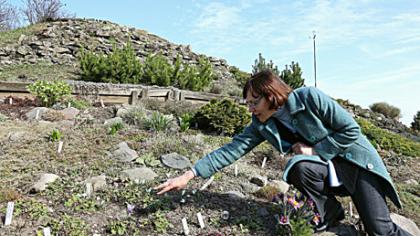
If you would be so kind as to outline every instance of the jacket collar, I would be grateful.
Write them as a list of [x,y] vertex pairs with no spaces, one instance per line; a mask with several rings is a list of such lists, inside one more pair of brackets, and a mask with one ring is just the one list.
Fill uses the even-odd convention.
[[304,110],[305,110],[305,106],[300,98],[294,89],[289,95],[286,103],[286,107],[287,107],[291,115],[293,115],[298,112]]

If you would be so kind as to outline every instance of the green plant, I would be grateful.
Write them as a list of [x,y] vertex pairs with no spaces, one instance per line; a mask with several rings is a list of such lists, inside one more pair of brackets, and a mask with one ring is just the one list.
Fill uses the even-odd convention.
[[187,131],[190,127],[193,117],[194,116],[190,113],[185,113],[179,117],[179,121],[180,127],[181,132],[183,132]]
[[60,218],[53,218],[49,224],[51,227],[51,231],[55,232],[55,233],[60,235],[77,236],[83,236],[87,235],[88,228],[86,222],[82,219],[65,214]]
[[27,86],[27,88],[30,92],[32,94],[37,97],[40,101],[42,105],[49,107],[71,94],[71,88],[66,82],[60,81],[55,81],[37,80],[37,81]]
[[144,73],[142,81],[147,84],[163,86],[169,86],[173,84],[174,74],[174,69],[167,59],[159,53],[154,55],[150,54],[145,60]]
[[389,104],[385,102],[378,102],[380,103],[375,103],[369,106],[372,111],[383,114],[385,117],[393,119],[402,117],[401,116],[400,111],[400,109]]
[[83,48],[81,49],[79,61],[80,61],[81,79],[86,81],[120,83],[125,83],[138,84],[143,76],[143,66],[137,58],[135,51],[130,44],[125,45],[122,49],[118,48],[114,43],[112,52],[107,56],[103,54],[96,54],[93,52],[87,51]]
[[153,154],[154,153],[148,153],[141,156],[136,159],[136,162],[143,165],[154,167],[160,165],[161,162],[157,159],[155,157]]
[[230,99],[224,99],[220,100],[212,100],[207,104],[201,107],[194,116],[193,121],[198,124],[198,128],[209,132],[213,132],[222,133],[228,135],[233,135],[238,133],[242,131],[245,126],[250,122],[251,118],[250,114],[245,107],[236,103]]
[[9,118],[1,113],[0,114],[0,122],[4,122]]
[[146,111],[144,107],[139,105],[128,108],[128,109],[122,116],[125,122],[132,125],[141,126],[146,117]]
[[281,79],[287,84],[294,89],[304,86],[304,80],[302,77],[302,71],[298,63],[296,63],[293,61],[292,60],[290,67],[289,65],[285,65],[285,68],[282,72],[281,70],[280,79]]
[[158,211],[154,213],[152,217],[154,218],[153,223],[154,226],[156,231],[159,233],[166,233],[168,227],[172,225],[171,224],[160,210],[158,210]]
[[215,75],[213,74],[213,70],[210,61],[203,56],[201,56],[198,61],[198,65],[190,65],[186,63],[182,64],[182,69],[179,70],[176,81],[178,87],[182,89],[187,89],[195,91],[202,91],[205,87],[209,86],[211,82],[215,79]]
[[156,131],[161,131],[165,130],[170,127],[169,126],[172,120],[172,117],[161,113],[156,111],[154,111],[151,116],[150,118],[146,119],[146,127],[149,129]]
[[62,137],[62,135],[61,131],[57,129],[53,129],[50,135],[49,140],[53,142],[60,141]]
[[386,150],[392,150],[397,153],[408,156],[416,157],[420,156],[420,144],[396,134],[384,129],[382,129],[376,126],[369,121],[363,118],[356,118],[356,120],[360,126],[363,133],[367,136],[370,141],[375,147],[379,147]]
[[250,78],[250,74],[246,72],[241,71],[240,69],[234,66],[233,66],[229,68],[229,72],[233,75],[234,79],[239,82],[239,83],[242,88],[245,84]]
[[113,235],[126,235],[128,230],[127,229],[127,224],[126,222],[114,221],[109,225],[108,224],[107,231],[109,232]]
[[90,102],[84,99],[76,97],[77,98],[71,98],[67,101],[70,102],[71,106],[80,110],[85,109],[91,106]]
[[269,70],[271,71],[278,76],[280,76],[280,71],[279,71],[277,66],[270,60],[269,63],[266,63],[266,59],[263,57],[261,53],[259,53],[258,57],[255,61],[253,66],[252,67],[252,75],[264,70]]
[[416,131],[420,131],[420,111],[417,111],[417,113],[413,118],[413,122],[411,124],[411,129],[415,130]]
[[96,202],[94,199],[82,199],[79,195],[75,194],[73,194],[69,199],[64,202],[64,206],[69,208],[74,211],[85,212],[92,212],[96,211],[100,207]]
[[111,135],[115,135],[118,131],[123,129],[124,127],[123,123],[119,122],[115,123],[113,123],[109,128],[109,132],[107,132]]

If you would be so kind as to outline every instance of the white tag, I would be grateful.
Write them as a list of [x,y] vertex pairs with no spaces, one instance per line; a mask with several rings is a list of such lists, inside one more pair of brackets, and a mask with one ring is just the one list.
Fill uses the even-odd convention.
[[349,202],[349,213],[351,219],[353,216],[353,211],[352,202]]
[[336,174],[336,172],[333,164],[331,160],[329,160],[327,161],[328,165],[328,171],[329,183],[331,187],[337,187],[343,184],[339,181],[339,180]]
[[86,182],[86,195],[89,199],[90,198],[93,191],[93,188],[92,183],[88,182],[87,184]]
[[213,182],[214,178],[214,176],[211,176],[209,180],[200,188],[200,191],[204,190]]
[[13,103],[13,101],[11,97],[9,99],[9,104],[12,105]]
[[184,218],[182,219],[183,231],[185,235],[189,235],[189,230],[186,218]]
[[201,228],[204,228],[205,227],[203,219],[201,213],[199,213],[201,212],[197,213],[198,222],[199,222]]
[[70,108],[71,106],[71,102],[68,102],[68,106],[66,107]]
[[47,228],[43,228],[43,235],[46,236],[51,236],[51,231],[49,227],[45,227]]
[[261,167],[263,169],[265,166],[267,159],[267,157],[264,157]]
[[105,106],[104,103],[102,99],[100,99],[100,103],[102,108],[106,107]]
[[60,154],[62,150],[63,145],[63,141],[59,141],[57,153]]
[[4,225],[6,226],[11,224],[13,215],[14,206],[14,202],[8,202],[7,207],[7,211]]
[[238,174],[238,168],[237,164],[235,164],[234,169],[235,178]]

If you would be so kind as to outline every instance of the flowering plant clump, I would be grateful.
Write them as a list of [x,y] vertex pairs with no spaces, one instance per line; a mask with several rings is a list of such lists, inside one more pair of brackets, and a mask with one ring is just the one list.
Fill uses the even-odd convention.
[[280,213],[276,216],[278,223],[278,231],[279,235],[299,235],[301,236],[312,235],[313,231],[311,226],[319,224],[320,217],[316,210],[313,200],[305,197],[302,193],[298,192],[288,193],[286,194],[280,193],[273,197],[273,202],[279,205],[280,209]]

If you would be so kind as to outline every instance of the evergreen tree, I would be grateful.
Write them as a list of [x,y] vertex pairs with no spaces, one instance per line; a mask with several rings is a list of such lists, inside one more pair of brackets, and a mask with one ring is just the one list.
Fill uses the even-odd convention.
[[415,130],[416,131],[420,131],[420,111],[418,111],[416,115],[415,115],[412,123],[411,124],[411,129]]
[[294,89],[304,86],[304,80],[302,77],[302,71],[298,63],[295,63],[293,60],[291,64],[292,65],[285,65],[285,69],[282,71],[280,77],[283,81]]
[[290,86],[294,89],[304,86],[304,78],[302,78],[302,71],[298,63],[296,63],[292,61],[291,65],[286,65],[284,70],[280,73],[277,66],[275,66],[271,59],[269,63],[266,63],[266,61],[264,57],[263,57],[261,53],[259,53],[259,57],[255,61],[252,72],[253,75],[263,70],[267,70],[267,69],[271,71],[284,81],[284,82]]

